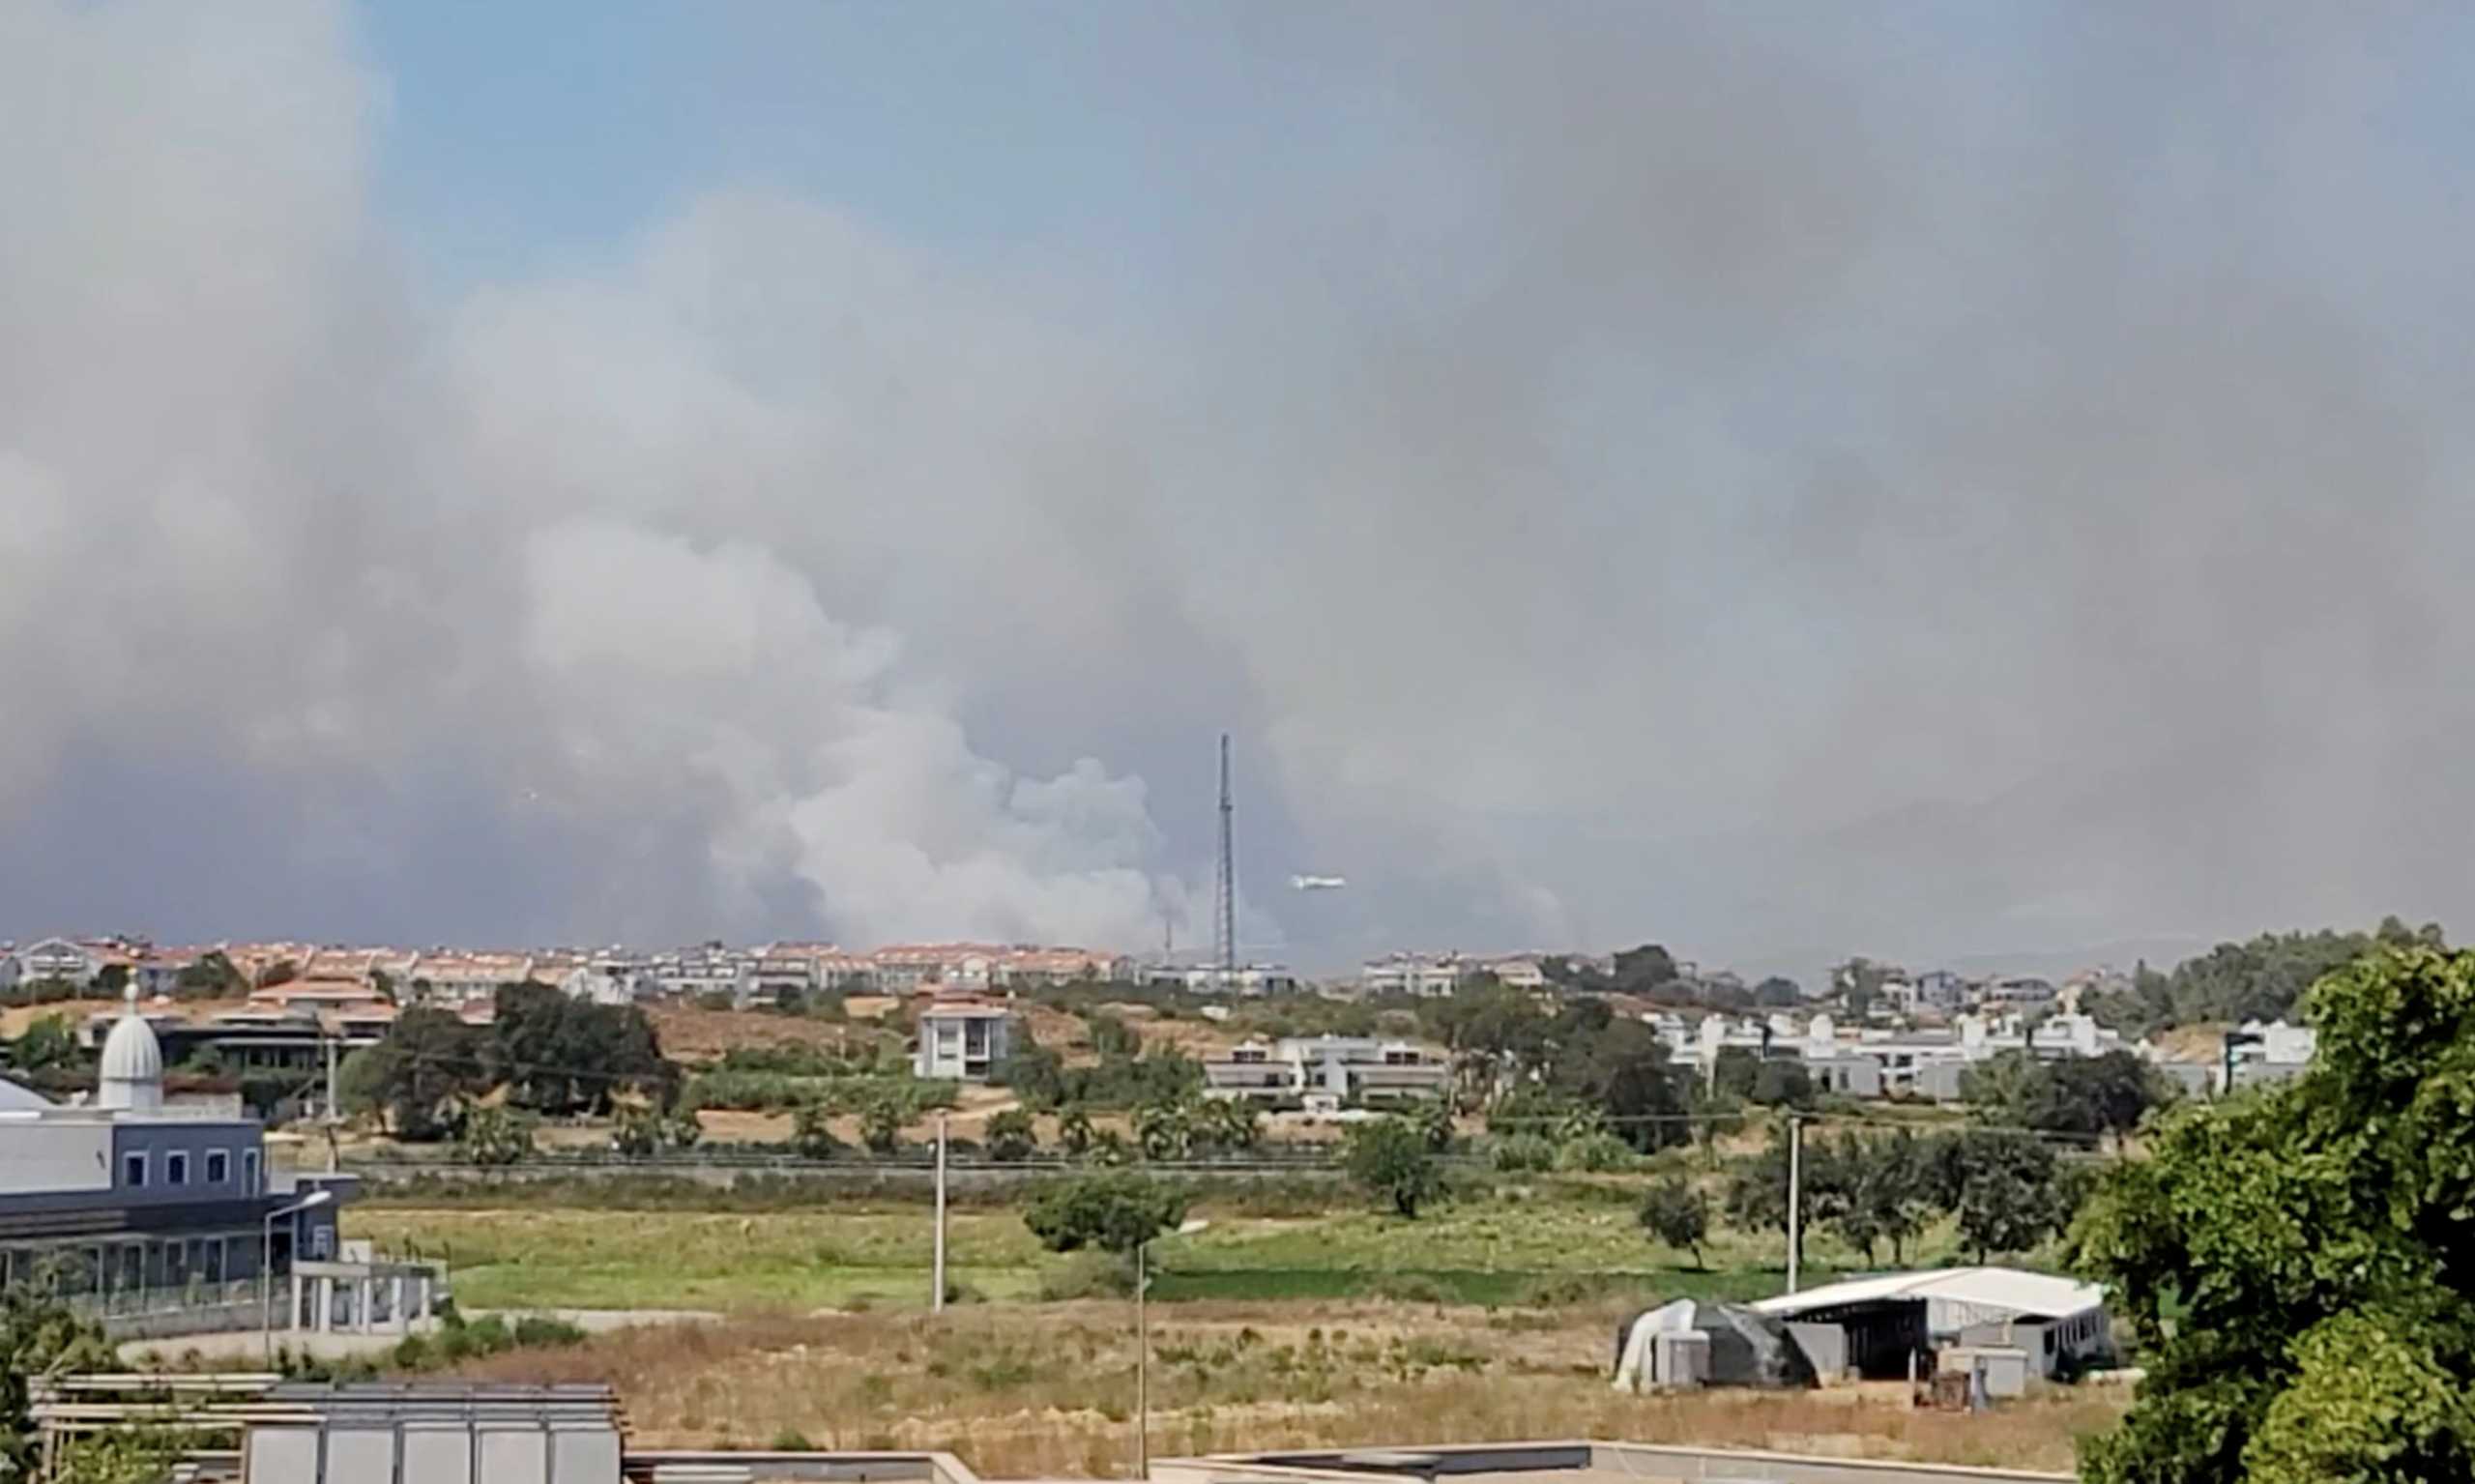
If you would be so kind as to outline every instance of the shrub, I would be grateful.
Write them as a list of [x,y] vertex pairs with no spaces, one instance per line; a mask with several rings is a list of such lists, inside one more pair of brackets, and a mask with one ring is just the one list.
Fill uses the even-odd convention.
[[1558,1150],[1553,1142],[1538,1134],[1524,1132],[1499,1138],[1493,1141],[1490,1152],[1493,1165],[1497,1170],[1509,1173],[1549,1171],[1555,1167]]
[[1019,1107],[1006,1109],[992,1116],[986,1126],[986,1144],[989,1156],[999,1161],[1013,1162],[1023,1160],[1035,1152],[1037,1148],[1034,1124],[1029,1112]]
[[792,1147],[801,1158],[820,1160],[831,1158],[845,1148],[830,1129],[827,1109],[817,1103],[799,1107],[794,1117]]
[[1345,1165],[1352,1178],[1366,1190],[1384,1199],[1398,1215],[1413,1219],[1421,1206],[1441,1193],[1441,1184],[1433,1156],[1422,1134],[1412,1124],[1399,1119],[1387,1118],[1354,1125],[1348,1134]]
[[1555,1163],[1558,1170],[1565,1172],[1607,1172],[1630,1167],[1635,1161],[1633,1149],[1619,1136],[1602,1130],[1589,1132],[1564,1141],[1556,1150]]
[[1091,1247],[1123,1255],[1182,1220],[1188,1202],[1180,1190],[1126,1172],[1084,1177],[1042,1189],[1024,1213],[1027,1226],[1051,1251],[1069,1252]]
[[547,1316],[526,1315],[518,1318],[511,1331],[512,1342],[518,1347],[531,1348],[566,1347],[580,1344],[586,1339],[586,1332],[575,1324]]
[[1668,1246],[1689,1252],[1697,1268],[1704,1266],[1700,1249],[1707,1235],[1710,1213],[1710,1201],[1704,1192],[1683,1178],[1672,1177],[1653,1184],[1645,1193],[1637,1217],[1646,1232]]

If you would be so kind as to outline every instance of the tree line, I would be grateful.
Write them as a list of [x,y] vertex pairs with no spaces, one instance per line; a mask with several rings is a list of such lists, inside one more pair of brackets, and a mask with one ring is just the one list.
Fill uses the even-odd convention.
[[2444,930],[2436,921],[2413,928],[2392,914],[2368,932],[2333,930],[2260,934],[2244,942],[2226,942],[2163,973],[2140,963],[2127,987],[2093,999],[2086,1008],[2102,1024],[2136,1037],[2179,1025],[2294,1018],[2306,991],[2325,976],[2380,949],[2445,948]]
[[475,1027],[442,1007],[417,1006],[404,1010],[381,1043],[354,1053],[341,1072],[347,1103],[379,1112],[395,1137],[416,1143],[456,1134],[482,1101],[500,1093],[506,1109],[546,1116],[608,1115],[626,1096],[668,1110],[681,1084],[680,1067],[663,1057],[654,1026],[635,1005],[606,1005],[573,998],[551,986],[527,982],[504,984],[494,993],[492,1024]]

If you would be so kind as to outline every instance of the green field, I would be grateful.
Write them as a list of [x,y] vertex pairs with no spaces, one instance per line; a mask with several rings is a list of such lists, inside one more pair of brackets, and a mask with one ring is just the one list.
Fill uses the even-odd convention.
[[[1500,1194],[1445,1205],[1412,1222],[1350,1208],[1313,1216],[1271,1218],[1200,1210],[1212,1226],[1156,1247],[1160,1299],[1308,1300],[1372,1297],[1501,1305],[1587,1301],[1606,1295],[1747,1297],[1777,1291],[1785,1259],[1781,1241],[1721,1231],[1704,1249],[1705,1269],[1644,1236],[1622,1192],[1579,1186]],[[459,1301],[469,1307],[686,1308],[748,1312],[925,1302],[931,1258],[931,1219],[920,1205],[850,1205],[742,1213],[653,1209],[364,1208],[346,1212],[346,1235],[376,1239],[388,1251],[446,1258]],[[960,1209],[949,1215],[949,1269],[953,1279],[991,1300],[1035,1297],[1044,1276],[1068,1261],[1043,1251],[1013,1209]],[[1809,1279],[1863,1266],[1856,1255],[1819,1235],[1807,1244]],[[1921,1254],[1929,1262],[1948,1249],[1946,1237]]]

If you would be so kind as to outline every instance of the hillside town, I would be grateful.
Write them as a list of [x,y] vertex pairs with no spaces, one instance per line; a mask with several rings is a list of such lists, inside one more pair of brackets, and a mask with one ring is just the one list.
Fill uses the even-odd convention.
[[[378,1045],[405,1007],[447,1008],[470,1025],[488,1025],[500,987],[530,982],[597,1005],[680,1004],[737,1013],[772,1012],[854,994],[914,1000],[918,1075],[986,1083],[1008,1051],[1013,1002],[1040,991],[1078,987],[1237,999],[1303,995],[1366,1003],[1437,1001],[1484,985],[1550,1000],[1583,986],[1613,987],[1619,954],[1392,953],[1367,962],[1356,975],[1318,983],[1268,963],[1226,970],[1078,947],[955,943],[897,945],[858,952],[820,943],[708,944],[668,951],[404,949],[285,942],[158,946],[141,938],[49,938],[0,946],[0,1003],[34,1004],[113,996],[131,986],[176,1064],[206,1054],[233,1068],[316,1071],[331,1054]],[[1852,1098],[1959,1102],[1965,1075],[2008,1053],[2048,1061],[2130,1052],[2195,1095],[2296,1074],[2313,1059],[2310,1028],[2256,1018],[2227,1027],[2214,1041],[2184,1035],[2127,1038],[2090,1012],[2130,981],[2112,970],[2093,969],[2062,978],[1920,973],[1854,958],[1813,999],[1786,980],[1770,981],[1762,1005],[1736,974],[1670,959],[1661,978],[1626,999],[1678,1065],[1707,1074],[1726,1053],[1800,1062],[1815,1087]],[[1441,1048],[1406,1041],[1328,1037],[1232,1044],[1203,1063],[1214,1094],[1355,1100],[1361,1091],[1441,1091]],[[83,1044],[100,1047],[111,1016],[93,1013],[76,1028]]]

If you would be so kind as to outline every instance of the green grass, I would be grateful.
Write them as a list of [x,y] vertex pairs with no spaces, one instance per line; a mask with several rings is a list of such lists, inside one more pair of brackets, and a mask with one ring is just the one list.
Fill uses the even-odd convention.
[[[351,1237],[374,1238],[392,1252],[446,1258],[458,1302],[465,1307],[679,1308],[735,1311],[849,1307],[854,1301],[926,1302],[932,1240],[929,1223],[917,1208],[749,1215],[699,1212],[384,1208],[348,1211],[346,1229]],[[967,1212],[949,1218],[949,1269],[953,1278],[992,1298],[1027,1296],[1036,1290],[1038,1264],[1048,1259],[1016,1215],[996,1212]]]
[[[1160,1299],[1325,1300],[1351,1297],[1427,1298],[1480,1305],[1584,1302],[1619,1294],[1743,1299],[1779,1290],[1785,1246],[1775,1235],[1717,1231],[1702,1251],[1706,1268],[1646,1237],[1621,1194],[1579,1186],[1470,1199],[1440,1206],[1412,1222],[1357,1208],[1295,1218],[1236,1214],[1205,1205],[1211,1227],[1192,1237],[1165,1239],[1155,1250]],[[387,1251],[447,1258],[458,1300],[468,1307],[685,1308],[744,1312],[925,1302],[932,1238],[929,1213],[916,1205],[857,1205],[761,1211],[351,1208],[344,1216],[348,1236],[376,1238]],[[1043,1251],[1013,1209],[979,1208],[950,1213],[948,1264],[954,1279],[992,1299],[1030,1298],[1063,1259]],[[1807,1282],[1866,1266],[1859,1256],[1818,1233],[1807,1242]],[[1910,1261],[1935,1262],[1949,1255],[1949,1236],[1937,1233]]]

